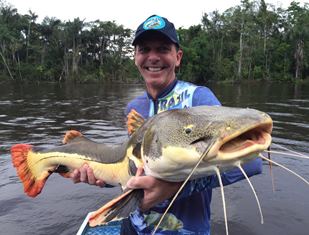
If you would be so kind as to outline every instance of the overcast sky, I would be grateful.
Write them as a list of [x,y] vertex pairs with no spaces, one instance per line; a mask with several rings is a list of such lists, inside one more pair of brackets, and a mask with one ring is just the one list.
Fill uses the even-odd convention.
[[[200,24],[203,13],[209,13],[215,10],[219,10],[221,12],[229,8],[240,4],[240,0],[154,0],[6,0],[6,2],[11,4],[17,9],[19,14],[26,14],[30,10],[39,16],[37,21],[40,22],[45,17],[55,17],[63,21],[73,20],[73,19],[78,17],[87,22],[99,19],[102,21],[114,21],[118,24],[121,24],[128,28],[135,30],[139,24],[151,15],[156,14],[163,16],[167,18],[174,23],[176,28],[182,27],[187,28],[192,25]],[[292,1],[282,0],[266,0],[266,3],[271,3],[278,7],[280,6],[284,8],[288,7]],[[299,0],[302,4],[307,1]]]

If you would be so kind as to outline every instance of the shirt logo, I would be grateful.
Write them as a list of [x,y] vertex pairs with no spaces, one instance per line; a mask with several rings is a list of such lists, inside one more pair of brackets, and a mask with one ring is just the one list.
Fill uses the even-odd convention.
[[165,27],[165,22],[163,18],[159,16],[154,16],[152,17],[151,17],[144,22],[143,27],[145,30],[156,29],[161,29]]
[[188,90],[188,89],[185,90],[180,92],[182,93],[176,93],[178,92],[174,91],[167,96],[167,97],[159,99],[158,102],[158,109],[157,113],[159,113],[166,110],[176,109],[187,108],[189,105],[188,101],[189,103],[190,94]]

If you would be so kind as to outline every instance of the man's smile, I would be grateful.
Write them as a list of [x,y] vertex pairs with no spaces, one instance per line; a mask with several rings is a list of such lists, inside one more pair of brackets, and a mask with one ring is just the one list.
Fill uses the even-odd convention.
[[144,69],[148,70],[146,71],[155,72],[159,72],[165,69],[166,67],[165,66],[159,67],[155,67],[145,66]]

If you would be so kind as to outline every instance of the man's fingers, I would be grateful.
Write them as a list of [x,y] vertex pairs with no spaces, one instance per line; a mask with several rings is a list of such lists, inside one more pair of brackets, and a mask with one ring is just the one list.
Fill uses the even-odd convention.
[[80,171],[77,169],[75,169],[71,174],[71,176],[70,176],[72,179],[74,183],[79,183],[80,181]]
[[105,186],[105,182],[104,181],[100,179],[96,179],[93,170],[89,165],[85,163],[83,166],[78,169],[76,169],[72,172],[70,176],[75,184],[76,183],[82,182],[87,183],[91,185],[95,185],[100,187],[104,187]]
[[146,188],[147,185],[146,185],[148,181],[146,176],[142,176],[144,172],[144,171],[142,167],[138,167],[135,176],[130,178],[128,182],[127,183],[126,187],[133,189],[142,188]]
[[85,164],[84,166],[80,168],[80,181],[83,182],[87,183],[88,181],[88,177],[87,173],[88,165]]
[[101,180],[96,180],[95,184],[100,187],[104,187],[105,186],[105,182]]
[[147,189],[151,187],[153,183],[153,178],[148,176],[135,176],[137,177],[132,177],[127,183],[127,187],[132,189],[136,189],[140,188]]
[[136,176],[142,176],[144,172],[144,169],[142,167],[138,167],[137,170],[135,177]]
[[88,167],[87,167],[86,171],[88,179],[88,183],[92,185],[95,185],[96,183],[96,179],[93,172],[92,168]]

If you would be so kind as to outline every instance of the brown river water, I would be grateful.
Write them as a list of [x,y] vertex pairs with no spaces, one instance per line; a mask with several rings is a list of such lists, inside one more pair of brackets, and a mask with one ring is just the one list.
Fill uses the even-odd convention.
[[[99,142],[114,143],[122,143],[127,137],[123,113],[125,106],[129,100],[143,92],[143,87],[139,85],[106,85],[84,84],[72,86],[67,86],[63,84],[12,84],[0,83],[0,234],[15,235],[33,234],[38,235],[61,234],[68,235],[75,234],[87,213],[96,209],[120,192],[120,188],[101,188],[84,184],[74,184],[69,180],[61,177],[57,174],[51,176],[41,194],[35,198],[29,198],[23,192],[22,185],[11,163],[9,152],[11,145],[18,143],[27,143],[46,148],[59,145],[66,130],[71,129],[77,129],[90,138]],[[278,167],[273,167],[272,172],[274,178],[275,190],[273,191],[269,167],[265,162],[262,174],[251,179],[259,197],[264,217],[264,224],[261,224],[256,202],[247,182],[242,181],[225,188],[228,219],[230,234],[255,235],[270,235],[274,234],[287,235],[309,235],[309,186],[294,176]],[[274,121],[273,142],[294,151],[309,155],[309,85],[302,84],[276,83],[253,83],[244,85],[234,85],[230,84],[218,85],[209,85],[223,105],[230,106],[256,108],[266,112],[271,115]],[[213,194],[212,213],[212,235],[225,235],[224,221],[221,198],[219,189],[215,189]],[[277,161],[309,179],[309,159],[298,158],[281,154],[273,154],[272,159]]]

